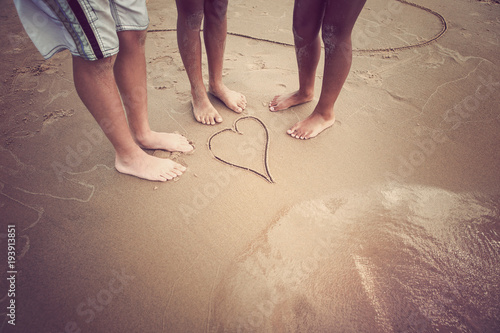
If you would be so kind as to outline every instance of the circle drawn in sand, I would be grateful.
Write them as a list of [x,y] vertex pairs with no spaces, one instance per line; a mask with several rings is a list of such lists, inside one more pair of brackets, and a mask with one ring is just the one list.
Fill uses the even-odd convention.
[[[421,10],[431,14],[439,19],[441,27],[440,31],[432,37],[422,41],[413,44],[397,47],[380,48],[362,49],[352,49],[353,53],[361,54],[366,53],[393,52],[407,50],[426,46],[434,42],[438,39],[444,35],[448,28],[447,23],[445,19],[442,15],[435,11],[431,9],[414,3],[409,1],[403,0],[394,0],[401,3]],[[246,38],[257,41],[261,41],[275,44],[294,47],[294,45],[289,43],[281,42],[264,38],[254,37],[249,35],[232,32],[227,31],[228,36],[229,35]],[[162,29],[148,30],[148,32],[174,32],[178,30],[170,28],[168,29]]]
[[[275,183],[270,173],[268,165],[269,134],[268,130],[266,126],[259,118],[252,116],[244,116],[235,120],[232,128],[226,128],[219,131],[211,135],[208,140],[208,149],[212,154],[214,158],[228,165],[252,172],[259,176],[263,178],[270,183]],[[265,139],[264,160],[265,174],[264,174],[253,169],[243,166],[237,164],[226,160],[215,154],[212,149],[212,139],[217,136],[229,131],[240,135],[244,135],[244,133],[239,131],[237,125],[241,121],[246,119],[252,119],[261,125],[265,132]]]

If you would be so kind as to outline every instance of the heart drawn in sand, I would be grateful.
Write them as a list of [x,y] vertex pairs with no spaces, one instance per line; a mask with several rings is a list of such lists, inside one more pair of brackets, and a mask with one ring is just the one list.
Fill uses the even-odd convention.
[[[252,172],[257,175],[263,178],[270,183],[275,183],[269,171],[268,162],[269,134],[268,130],[265,124],[259,119],[253,116],[244,116],[235,120],[232,128],[226,128],[215,133],[211,135],[208,141],[208,147],[214,158],[228,165]],[[238,123],[244,120],[252,120],[257,122],[263,128],[265,132],[264,145],[264,171],[260,172],[251,168],[230,161],[226,158],[222,158],[213,151],[212,146],[213,146],[212,141],[215,137],[220,136],[224,136],[227,143],[233,145],[229,148],[235,151],[239,151],[239,148],[236,142],[235,138],[230,137],[235,134],[241,135],[245,134],[238,129]]]

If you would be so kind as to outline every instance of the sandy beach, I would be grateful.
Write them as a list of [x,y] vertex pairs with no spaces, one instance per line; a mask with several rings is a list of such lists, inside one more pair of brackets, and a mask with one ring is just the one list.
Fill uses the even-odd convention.
[[[187,171],[173,182],[151,182],[118,173],[114,167],[114,150],[78,97],[73,84],[71,54],[62,52],[45,62],[26,35],[11,1],[2,1],[0,81],[0,278],[0,333],[163,332],[500,332],[500,5],[495,1],[457,0],[415,0],[414,5],[392,0],[368,0],[353,30],[354,64],[337,102],[335,125],[311,140],[295,140],[285,130],[311,113],[318,99],[282,112],[269,112],[267,104],[275,95],[297,89],[298,82],[292,30],[293,0],[230,0],[224,70],[225,85],[246,95],[248,107],[240,116],[213,97],[212,101],[225,121],[215,126],[200,125],[193,118],[189,83],[177,46],[175,1],[149,0],[150,25],[146,47],[150,123],[154,130],[181,133],[194,143],[196,150],[190,154],[148,151],[156,156],[170,158],[187,167]],[[316,97],[321,90],[323,57],[317,72]],[[9,239],[15,239],[15,261],[8,258]],[[202,62],[208,83],[206,56]]]

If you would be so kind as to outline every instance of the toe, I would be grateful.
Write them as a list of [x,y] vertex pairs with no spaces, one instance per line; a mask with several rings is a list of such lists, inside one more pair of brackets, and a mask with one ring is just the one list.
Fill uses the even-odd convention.
[[182,172],[184,172],[187,168],[184,166],[180,164],[176,163],[174,167],[174,169],[178,170]]
[[278,103],[275,103],[275,105],[274,103],[270,109],[272,111],[280,111],[281,109]]
[[177,176],[179,176],[183,174],[183,172],[177,169],[173,169],[172,172],[173,173]]
[[296,132],[298,128],[298,124],[296,124],[293,126],[288,130],[287,131],[288,134],[292,134]]
[[313,131],[308,131],[305,135],[305,139],[309,139],[315,137],[316,135],[315,136]]
[[169,170],[164,173],[164,177],[168,180],[170,180],[176,177],[176,174]]
[[178,149],[176,150],[183,152],[188,152],[194,149],[194,147],[188,143],[181,143],[178,147]]
[[297,139],[301,139],[303,135],[303,134],[300,130],[300,128],[293,128],[291,129],[291,133],[290,135],[295,138]]

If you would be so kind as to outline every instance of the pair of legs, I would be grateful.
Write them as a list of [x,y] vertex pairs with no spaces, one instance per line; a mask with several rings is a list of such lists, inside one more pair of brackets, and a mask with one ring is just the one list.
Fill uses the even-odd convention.
[[276,96],[269,104],[270,111],[280,111],[296,105],[311,101],[314,96],[314,87],[316,71],[320,57],[321,50],[320,29],[325,51],[325,60],[323,80],[321,92],[317,105],[310,116],[291,127],[287,132],[292,138],[307,139],[314,137],[327,128],[331,127],[335,121],[334,106],[349,72],[352,60],[352,54],[351,33],[358,16],[367,0],[295,0],[293,19],[293,26],[294,38],[299,77],[299,90],[289,94]]
[[[145,54],[145,42],[147,31],[124,31],[118,32],[120,50],[117,55],[94,61],[89,61],[77,56],[73,56],[73,71],[75,87],[81,99],[101,127],[116,151],[115,167],[119,172],[150,180],[163,181],[172,179],[180,175],[185,171],[185,167],[168,159],[161,159],[148,154],[141,148],[187,152],[193,149],[186,138],[177,134],[155,132],[150,129],[147,114],[147,81]],[[123,108],[124,104],[127,115],[128,123]]]
[[177,29],[177,37],[179,50],[190,82],[194,117],[200,123],[213,125],[222,122],[222,118],[210,101],[203,81],[202,66],[202,45],[200,35],[201,23],[204,22],[204,39],[208,62],[209,76],[209,92],[218,98],[230,109],[238,113],[242,112],[246,107],[246,98],[241,94],[227,88],[222,81],[223,60],[227,30],[227,19],[226,15],[228,0],[176,0],[178,14]]

